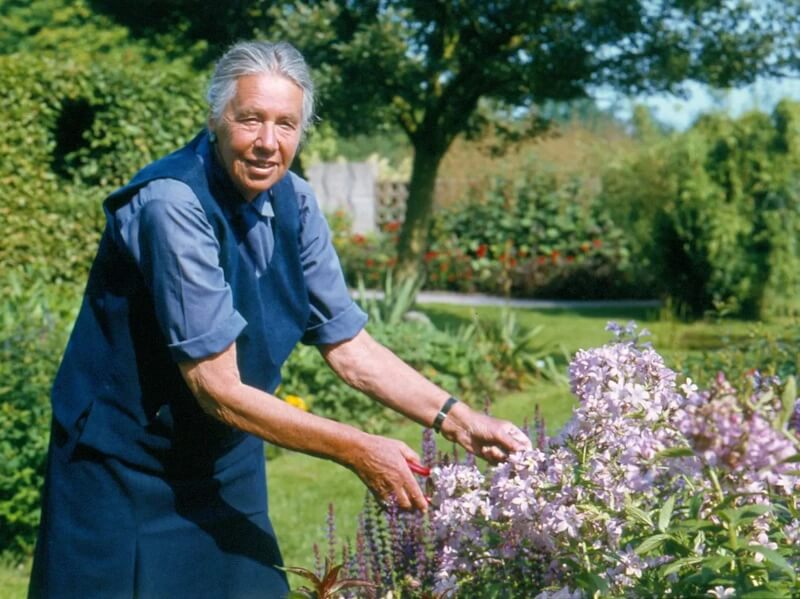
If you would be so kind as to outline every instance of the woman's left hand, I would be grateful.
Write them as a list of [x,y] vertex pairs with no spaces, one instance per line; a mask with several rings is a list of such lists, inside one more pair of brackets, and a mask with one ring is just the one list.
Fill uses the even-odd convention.
[[471,409],[461,402],[455,406],[442,424],[442,434],[449,440],[457,442],[470,452],[485,459],[491,463],[503,462],[511,452],[531,449],[531,442],[524,432],[511,422],[494,418]]

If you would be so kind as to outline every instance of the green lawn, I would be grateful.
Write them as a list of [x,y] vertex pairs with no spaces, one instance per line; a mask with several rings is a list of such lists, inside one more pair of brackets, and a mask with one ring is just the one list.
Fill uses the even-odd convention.
[[[270,511],[288,565],[310,567],[313,563],[313,546],[316,542],[323,553],[327,551],[326,522],[329,503],[334,505],[338,536],[352,536],[365,496],[365,489],[354,474],[332,463],[285,451],[272,452],[268,465]],[[623,323],[633,319],[652,332],[651,341],[670,363],[690,353],[721,348],[730,340],[747,336],[758,326],[763,331],[778,333],[791,323],[783,322],[760,324],[734,321],[719,323],[705,322],[681,323],[653,309],[604,309],[573,310],[514,310],[518,320],[526,326],[542,325],[541,344],[553,348],[562,348],[568,355],[579,349],[601,345],[610,339],[610,334],[604,330],[608,320],[616,320]],[[539,405],[550,432],[556,432],[570,415],[573,399],[566,386],[540,381],[523,390],[497,397],[491,408],[492,414],[520,423],[533,415],[535,404]],[[470,308],[448,305],[430,305],[423,308],[439,326],[455,326],[469,322],[474,313],[481,319],[496,318],[500,312],[497,308]],[[24,598],[28,574],[25,568],[0,567],[0,599]],[[419,450],[422,430],[417,424],[399,424],[391,434]]]

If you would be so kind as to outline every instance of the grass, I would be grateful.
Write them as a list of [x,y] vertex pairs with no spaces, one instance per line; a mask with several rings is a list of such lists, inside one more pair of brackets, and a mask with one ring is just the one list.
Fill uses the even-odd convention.
[[[327,551],[327,516],[329,503],[334,505],[337,537],[352,537],[365,497],[365,488],[355,474],[333,463],[286,451],[271,450],[268,465],[270,512],[288,565],[308,567],[313,565],[313,545],[317,543],[323,554]],[[790,322],[758,323],[735,321],[682,323],[657,310],[640,308],[627,309],[604,308],[573,310],[514,310],[518,321],[528,327],[542,325],[540,345],[561,349],[567,356],[579,349],[601,345],[611,338],[604,328],[609,319],[624,322],[634,320],[650,330],[655,348],[673,365],[689,354],[722,348],[733,339],[741,339],[753,334],[780,333]],[[523,390],[496,397],[490,411],[494,415],[520,423],[533,416],[534,406],[538,403],[551,433],[557,431],[569,417],[574,400],[566,387],[539,380]],[[448,305],[428,305],[423,308],[438,326],[456,327],[470,322],[474,316],[483,319],[499,318],[500,309],[490,307],[472,308]],[[25,597],[29,567],[0,566],[0,599],[15,599]],[[419,451],[422,429],[415,423],[397,425],[389,436],[402,440]],[[559,366],[566,367],[566,356]]]
[[24,564],[20,566],[15,566],[4,564],[0,567],[0,599],[21,599],[26,597],[28,581],[30,573],[30,564]]

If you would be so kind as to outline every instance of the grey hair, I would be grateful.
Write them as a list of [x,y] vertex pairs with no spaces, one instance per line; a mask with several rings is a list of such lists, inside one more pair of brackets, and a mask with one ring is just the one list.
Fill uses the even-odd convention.
[[302,120],[301,128],[304,133],[312,123],[314,118],[314,87],[309,68],[304,58],[294,46],[286,42],[246,41],[237,43],[227,50],[217,63],[208,86],[207,99],[210,115],[215,120],[219,119],[230,101],[236,93],[237,80],[243,76],[259,74],[270,74],[282,76],[292,81],[303,90]]

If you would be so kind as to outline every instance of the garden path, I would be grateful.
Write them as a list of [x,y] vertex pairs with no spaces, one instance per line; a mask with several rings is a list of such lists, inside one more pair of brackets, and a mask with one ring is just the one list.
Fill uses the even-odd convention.
[[[622,307],[661,307],[661,301],[656,299],[644,300],[625,299],[615,300],[555,300],[508,298],[483,294],[469,294],[439,291],[421,291],[417,297],[417,304],[451,304],[475,306],[506,306],[514,308],[545,309],[605,308]],[[366,290],[366,296],[370,298],[382,297],[383,292],[374,290]],[[353,289],[352,295],[357,298],[359,293]]]

